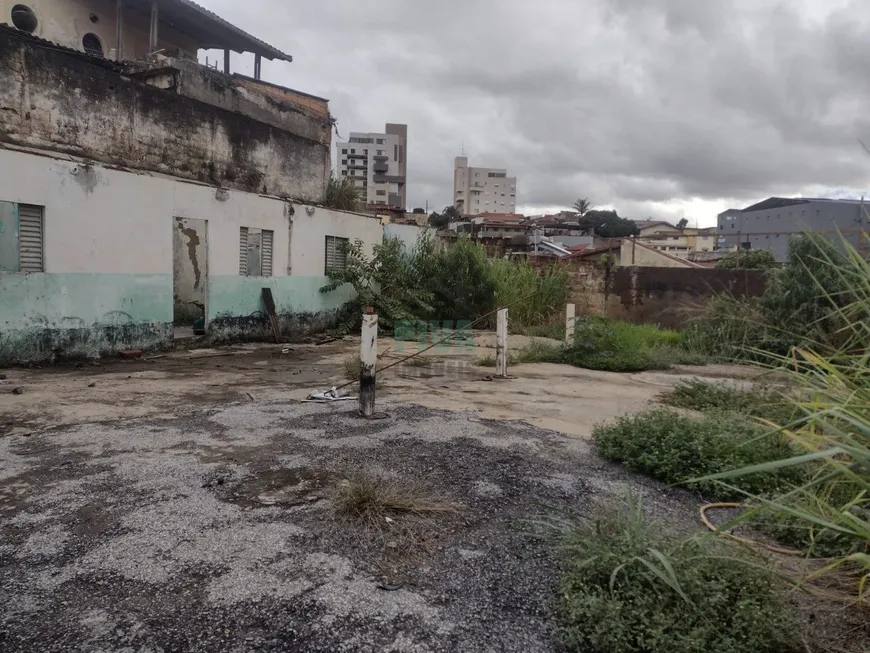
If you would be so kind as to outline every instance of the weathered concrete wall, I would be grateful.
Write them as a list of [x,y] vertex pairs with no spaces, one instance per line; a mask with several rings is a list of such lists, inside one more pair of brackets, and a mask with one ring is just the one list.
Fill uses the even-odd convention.
[[228,75],[221,71],[205,67],[194,61],[159,55],[155,55],[144,61],[126,65],[124,69],[129,75],[146,83],[216,107],[240,114],[331,148],[332,131],[327,100],[305,95],[295,91],[237,75]]
[[192,324],[196,319],[204,316],[208,278],[207,244],[208,234],[206,220],[190,218],[176,218],[173,240],[173,284],[174,324]]
[[389,223],[384,226],[384,238],[394,238],[400,240],[403,244],[408,252],[412,252],[423,235],[429,233],[434,237],[437,230],[412,225]]
[[237,113],[134,80],[121,74],[109,63],[95,64],[76,54],[52,49],[7,31],[0,31],[0,141],[71,154],[106,163],[158,172],[228,188],[318,202],[323,195],[328,175],[330,155],[329,145]]
[[689,313],[715,294],[725,292],[737,297],[762,295],[767,287],[767,274],[758,270],[722,270],[707,268],[623,267],[608,270],[606,266],[577,259],[565,261],[544,259],[531,261],[540,272],[557,265],[565,270],[569,277],[569,302],[577,304],[577,316],[599,316],[641,323],[653,323],[672,328],[684,327]]
[[723,292],[737,297],[762,295],[767,288],[768,276],[763,270],[724,270],[705,268],[686,269],[654,267],[626,267],[615,270],[609,282],[605,312],[610,317],[641,323],[653,323],[670,328],[682,328],[691,312],[701,307],[705,301],[714,295]]
[[[151,347],[171,340],[173,313],[173,249],[178,217],[187,225],[207,220],[207,248],[196,258],[207,276],[204,301],[209,331],[217,338],[256,338],[268,333],[261,296],[262,287],[271,287],[289,339],[300,329],[322,328],[353,295],[349,286],[325,295],[318,290],[325,282],[325,235],[362,239],[369,250],[384,238],[378,219],[356,214],[336,212],[249,193],[221,190],[160,175],[136,173],[0,147],[0,200],[44,206],[44,274],[0,273],[0,363],[23,363],[73,355],[92,357],[130,347]],[[240,226],[274,231],[273,277],[242,277],[239,270]]]
[[656,250],[640,242],[634,242],[630,239],[624,239],[621,244],[620,251],[620,265],[624,267],[634,265],[640,267],[688,268],[697,267],[690,262]]

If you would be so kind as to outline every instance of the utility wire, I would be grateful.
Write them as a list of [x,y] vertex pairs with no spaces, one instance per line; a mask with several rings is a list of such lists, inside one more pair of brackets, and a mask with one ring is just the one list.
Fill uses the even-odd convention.
[[[394,362],[382,368],[376,369],[376,373],[385,371],[423,354],[432,349],[451,340],[457,336],[457,332],[453,332],[448,336],[436,342],[424,349],[403,359]],[[511,307],[528,300],[536,296],[540,291],[539,287],[534,292],[528,295],[506,305],[498,308],[478,318],[469,324],[466,328],[470,329],[484,320],[496,314],[500,311]],[[339,390],[347,387],[359,382],[355,380],[334,388]]]

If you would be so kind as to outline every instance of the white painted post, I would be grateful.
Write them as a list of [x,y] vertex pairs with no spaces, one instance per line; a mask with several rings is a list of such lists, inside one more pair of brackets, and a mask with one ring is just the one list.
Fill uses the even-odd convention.
[[374,416],[375,403],[378,316],[372,312],[370,307],[362,318],[362,332],[360,356],[361,360],[360,379],[360,411],[363,416],[370,417]]
[[508,309],[500,309],[497,315],[497,336],[496,359],[496,376],[500,378],[506,378],[508,367]]
[[566,344],[570,346],[574,343],[575,325],[575,304],[567,304],[566,309],[566,319],[565,340]]

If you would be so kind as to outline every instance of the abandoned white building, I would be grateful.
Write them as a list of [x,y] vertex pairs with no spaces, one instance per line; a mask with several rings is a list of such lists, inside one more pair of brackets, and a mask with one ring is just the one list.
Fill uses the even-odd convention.
[[[361,239],[369,248],[381,241],[383,230],[377,218],[319,208],[329,175],[332,123],[327,100],[259,80],[262,57],[290,61],[291,57],[247,34],[188,0],[32,0],[25,4],[0,0],[0,269],[0,363],[20,363],[62,356],[94,356],[128,348],[144,348],[171,341],[174,322],[201,316],[210,335],[258,337],[269,331],[260,291],[272,290],[284,333],[323,326],[352,295],[347,287],[324,295],[327,262],[340,265],[339,247],[343,239]],[[195,57],[201,48],[252,53],[257,62],[254,78],[231,73],[216,70],[200,65]]]

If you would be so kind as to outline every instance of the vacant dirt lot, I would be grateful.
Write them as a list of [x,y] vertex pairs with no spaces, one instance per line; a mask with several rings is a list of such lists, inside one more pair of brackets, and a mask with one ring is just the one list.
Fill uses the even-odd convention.
[[[629,475],[598,459],[584,439],[594,422],[643,407],[679,375],[651,374],[619,376],[544,365],[519,366],[512,381],[486,381],[491,371],[472,364],[486,349],[483,335],[480,348],[433,352],[427,367],[400,366],[387,379],[379,401],[382,420],[359,419],[352,402],[318,405],[297,402],[311,391],[342,382],[343,359],[357,350],[354,342],[298,346],[180,352],[154,360],[57,369],[9,370],[0,391],[0,612],[0,650],[9,651],[559,651],[553,613],[560,563],[547,541],[530,535],[529,522],[552,512],[586,517],[607,498],[642,487],[650,509],[678,529],[697,529],[694,497]],[[361,474],[390,478],[461,505],[459,512],[435,517],[394,514],[382,524],[365,525],[336,511],[336,491]],[[397,344],[383,342],[384,362],[399,354]]]
[[[193,406],[223,405],[234,401],[257,402],[302,400],[313,390],[321,390],[346,382],[343,362],[359,352],[358,340],[349,338],[324,345],[250,345],[218,349],[179,350],[155,359],[102,361],[98,364],[3,371],[7,378],[0,381],[0,434],[24,434],[58,426],[132,418],[185,417]],[[628,412],[642,410],[656,395],[686,376],[729,377],[745,375],[746,371],[734,366],[711,366],[668,373],[613,374],[584,370],[562,365],[536,364],[511,367],[509,381],[490,381],[494,370],[475,365],[481,358],[495,354],[493,334],[479,333],[470,343],[438,347],[425,354],[426,367],[403,364],[379,375],[381,397],[442,409],[478,412],[481,417],[522,421],[572,436],[588,437],[594,424]],[[384,367],[422,349],[418,344],[381,339],[379,366]],[[511,336],[511,347],[516,350],[528,344],[529,337]],[[22,395],[11,393],[21,387]]]

